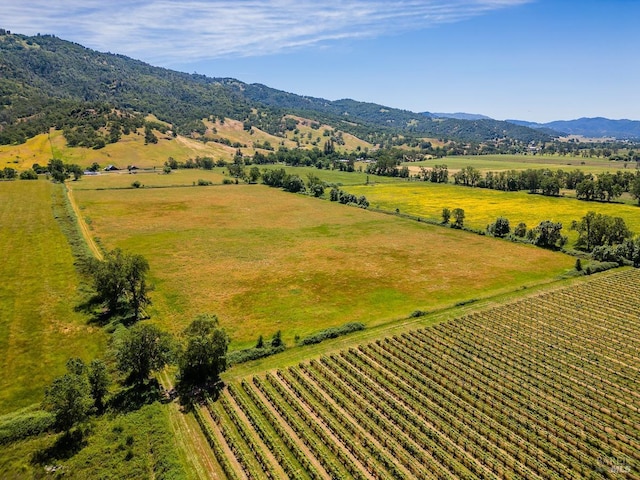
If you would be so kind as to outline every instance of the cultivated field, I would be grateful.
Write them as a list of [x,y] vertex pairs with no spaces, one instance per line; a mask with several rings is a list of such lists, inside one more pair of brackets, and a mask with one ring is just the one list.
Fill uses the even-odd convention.
[[100,328],[89,326],[83,314],[73,311],[81,300],[78,293],[79,279],[73,264],[71,249],[54,216],[64,216],[63,187],[43,181],[0,182],[0,250],[3,254],[0,264],[0,369],[0,414],[41,401],[45,386],[56,376],[64,372],[67,359],[74,356],[89,360],[99,355],[106,343],[106,335]]
[[435,184],[427,182],[406,182],[402,183],[350,186],[345,190],[356,195],[365,195],[370,202],[371,206],[393,211],[397,208],[400,212],[434,220],[441,220],[442,208],[462,208],[465,212],[465,225],[477,229],[483,229],[501,215],[509,219],[512,228],[522,221],[530,228],[534,227],[544,220],[562,221],[564,235],[568,235],[572,242],[578,236],[569,230],[572,220],[579,220],[589,211],[595,211],[603,214],[622,217],[633,232],[640,233],[640,209],[636,205],[580,201],[573,198],[551,197],[529,194],[525,192],[503,192],[494,190],[457,186],[450,184]]
[[640,301],[637,295],[640,270],[625,270],[596,277],[434,326],[369,343],[287,368],[231,382],[218,400],[205,405],[195,412],[215,455],[229,478],[363,479],[514,478],[530,479],[571,478],[637,478],[640,474],[640,397],[637,386],[640,363]]
[[575,260],[565,255],[384,215],[257,185],[222,185],[207,187],[117,190],[73,190],[80,208],[102,246],[108,249],[119,247],[148,257],[155,289],[149,314],[174,333],[180,331],[197,313],[216,312],[233,340],[232,349],[252,345],[259,335],[270,336],[280,329],[287,343],[321,329],[355,320],[374,326],[408,316],[413,311],[439,308],[554,279],[572,268]]

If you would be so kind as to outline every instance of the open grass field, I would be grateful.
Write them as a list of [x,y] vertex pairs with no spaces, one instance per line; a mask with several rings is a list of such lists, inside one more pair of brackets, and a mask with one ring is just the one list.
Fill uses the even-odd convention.
[[89,326],[85,317],[73,310],[80,300],[78,290],[79,280],[73,265],[74,260],[68,243],[55,219],[52,204],[63,202],[63,186],[40,181],[0,182],[0,250],[3,254],[0,264],[0,369],[0,415],[42,400],[45,386],[56,376],[64,372],[67,359],[74,356],[89,360],[99,355],[106,345],[106,335],[101,329]]
[[57,158],[66,163],[74,163],[86,168],[96,162],[103,167],[112,164],[120,168],[125,168],[129,165],[135,165],[141,168],[151,168],[156,167],[161,171],[164,164],[170,156],[182,161],[199,156],[206,156],[230,158],[233,153],[229,153],[227,148],[217,143],[206,144],[181,137],[169,140],[157,132],[159,140],[157,144],[144,145],[144,130],[125,136],[117,143],[110,144],[98,150],[77,147],[77,148],[66,147],[66,141],[61,131],[51,130],[50,137],[46,134],[41,134],[20,145],[0,145],[0,168],[8,166],[20,171],[31,168],[33,164],[47,165],[51,158]]
[[292,343],[295,335],[304,336],[320,329],[353,321],[361,321],[371,326],[407,316],[414,310],[436,308],[552,279],[573,267],[573,259],[564,255],[392,217],[255,185],[230,185],[214,187],[125,190],[75,190],[75,196],[83,214],[91,219],[92,233],[106,249],[117,247],[142,254],[149,259],[154,289],[150,314],[170,330],[177,333],[199,312],[217,313],[233,340],[232,349],[249,346],[261,335],[269,336],[281,329],[286,342]]
[[373,341],[284,368],[231,381],[219,399],[205,404],[195,412],[228,478],[354,478],[358,479],[515,478],[538,479],[561,478],[637,478],[640,474],[640,444],[637,433],[640,405],[636,379],[640,355],[640,303],[636,294],[640,270],[625,269],[579,280],[569,287],[553,289],[440,324]]
[[391,210],[398,208],[400,212],[441,221],[442,208],[462,208],[465,212],[465,225],[477,229],[483,229],[498,217],[503,216],[509,219],[512,228],[522,221],[531,229],[545,219],[563,223],[563,232],[573,242],[577,237],[576,233],[569,230],[572,220],[579,220],[589,211],[622,217],[632,231],[640,234],[640,207],[633,205],[614,203],[587,202],[569,198],[548,197],[540,195],[532,195],[525,192],[504,192],[486,189],[462,187],[449,184],[434,184],[427,182],[407,182],[401,183],[360,186],[350,186],[345,190],[356,195],[365,195],[370,202],[371,206]]
[[411,168],[417,171],[420,165],[428,168],[434,165],[446,164],[450,172],[455,172],[467,166],[472,166],[481,171],[500,171],[509,170],[544,169],[572,171],[577,169],[586,172],[596,174],[604,172],[613,172],[625,169],[635,171],[635,164],[629,162],[625,168],[625,162],[611,161],[605,158],[588,158],[568,156],[550,155],[480,155],[478,156],[454,156],[417,162],[405,163]]

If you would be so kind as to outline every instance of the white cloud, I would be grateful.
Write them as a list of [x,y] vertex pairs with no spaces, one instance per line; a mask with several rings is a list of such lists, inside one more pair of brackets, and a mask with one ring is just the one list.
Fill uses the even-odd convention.
[[5,24],[0,26],[23,34],[50,33],[99,50],[116,52],[162,64],[236,56],[256,56],[273,54],[294,49],[313,47],[348,38],[371,38],[463,20],[495,10],[527,3],[533,0],[350,0],[319,2],[311,0],[189,0],[180,2],[165,0],[110,1],[98,0],[5,0],[2,10]]

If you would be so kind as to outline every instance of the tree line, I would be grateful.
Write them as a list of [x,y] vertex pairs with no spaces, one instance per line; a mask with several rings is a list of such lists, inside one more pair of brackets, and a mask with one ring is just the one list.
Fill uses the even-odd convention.
[[[590,211],[578,221],[573,221],[569,229],[577,232],[578,236],[575,244],[575,248],[591,255],[593,259],[603,262],[614,262],[621,265],[629,264],[640,268],[640,236],[635,236],[621,217],[615,217]],[[516,226],[512,228],[509,219],[503,216],[499,217],[483,230],[476,230],[464,228],[465,212],[462,208],[452,209],[445,207],[441,213],[441,224],[453,228],[470,230],[480,234],[509,239],[513,241],[526,242],[543,248],[556,249],[564,248],[568,242],[568,237],[562,234],[563,223],[544,220],[534,227],[529,229],[525,223],[521,222]]]

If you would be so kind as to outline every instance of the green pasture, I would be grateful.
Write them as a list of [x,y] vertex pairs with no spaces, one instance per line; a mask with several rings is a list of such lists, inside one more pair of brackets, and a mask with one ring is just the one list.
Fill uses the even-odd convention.
[[87,318],[73,309],[81,300],[78,290],[79,280],[73,264],[74,260],[69,245],[54,216],[53,203],[61,203],[63,196],[63,187],[40,180],[0,182],[0,251],[4,252],[0,266],[0,372],[0,414],[8,412],[42,400],[45,387],[54,377],[64,373],[66,360],[73,356],[89,360],[97,356],[105,348],[106,336],[101,329],[87,325]]
[[130,172],[126,170],[110,172],[101,172],[96,176],[84,175],[80,180],[69,182],[70,187],[74,190],[93,189],[113,189],[132,188],[132,183],[137,182],[141,183],[139,188],[158,187],[181,186],[197,186],[199,180],[211,181],[214,184],[221,184],[225,176],[222,168],[216,168],[211,170],[195,169],[183,169],[175,170],[168,174],[163,173],[162,169],[150,170],[139,170]]
[[635,171],[635,164],[629,163],[625,166],[625,162],[619,161],[611,161],[605,158],[601,158],[574,156],[546,155],[480,155],[476,156],[453,156],[416,162],[408,162],[404,164],[417,170],[421,166],[428,168],[438,165],[445,164],[449,170],[454,172],[470,165],[483,172],[492,171],[539,169],[563,170],[567,171],[579,170],[596,174],[600,173],[626,169]]
[[398,208],[400,212],[434,220],[440,220],[442,208],[462,208],[465,212],[465,225],[477,229],[483,229],[498,217],[503,216],[509,219],[512,227],[523,221],[530,229],[546,219],[563,223],[563,233],[573,240],[577,238],[575,232],[570,232],[569,228],[573,220],[578,220],[590,211],[623,218],[631,230],[640,234],[640,207],[627,204],[578,201],[574,198],[551,197],[521,192],[504,192],[493,190],[423,182],[392,183],[363,186],[350,186],[347,191],[356,195],[365,195],[373,207],[394,211]]
[[268,337],[280,329],[287,343],[321,329],[358,320],[372,326],[405,317],[415,310],[437,308],[554,278],[573,267],[573,259],[565,255],[393,217],[257,185],[240,185],[214,187],[114,190],[75,190],[76,199],[84,215],[91,218],[92,233],[107,250],[117,247],[142,254],[149,259],[153,284],[151,316],[176,334],[196,315],[203,312],[216,313],[232,338],[232,349],[250,346],[260,334]]

